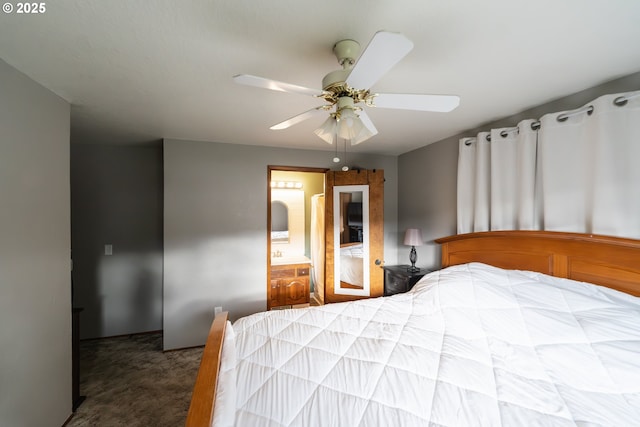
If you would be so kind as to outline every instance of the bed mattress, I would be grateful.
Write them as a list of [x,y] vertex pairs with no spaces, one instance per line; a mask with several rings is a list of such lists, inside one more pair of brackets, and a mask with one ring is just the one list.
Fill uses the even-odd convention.
[[409,293],[305,309],[258,313],[235,322],[235,423],[239,426],[444,426],[601,425],[614,426],[637,425],[640,419],[640,299],[605,288],[531,272],[509,271],[475,263],[452,267],[426,275]]

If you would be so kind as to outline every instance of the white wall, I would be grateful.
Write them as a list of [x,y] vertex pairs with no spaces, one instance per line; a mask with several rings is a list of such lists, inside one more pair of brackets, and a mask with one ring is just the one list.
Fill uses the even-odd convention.
[[[298,150],[192,141],[164,140],[164,309],[163,314],[164,348],[168,349],[200,345],[205,342],[215,306],[222,306],[233,319],[266,309],[267,219],[267,165],[332,168],[333,153],[325,151]],[[389,264],[397,263],[397,156],[351,155],[352,164],[369,169],[383,169],[385,174],[385,262]]]
[[[523,119],[538,118],[545,114],[578,108],[600,96],[606,94],[638,90],[640,86],[640,72],[639,72],[521,112],[497,121],[492,122],[402,155],[398,158],[399,180],[398,210],[399,214],[398,227],[401,232],[407,228],[422,228],[426,245],[416,248],[418,253],[418,266],[429,268],[440,268],[440,248],[432,239],[456,234],[457,206],[457,176],[458,142],[462,136],[473,136],[482,130],[488,130],[492,128],[514,126]],[[408,248],[400,246],[399,256],[401,263],[408,258]]]
[[69,134],[70,108],[68,103],[0,60],[0,426],[60,426],[71,413],[71,336]]

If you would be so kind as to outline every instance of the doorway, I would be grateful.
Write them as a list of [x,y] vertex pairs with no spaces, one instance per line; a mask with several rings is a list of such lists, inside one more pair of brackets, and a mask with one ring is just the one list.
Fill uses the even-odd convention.
[[314,233],[312,225],[312,213],[315,198],[324,194],[325,174],[329,169],[282,166],[268,166],[267,187],[267,309],[298,307],[308,306],[312,302],[314,289],[325,286],[323,282],[318,287],[318,280],[323,281],[324,274],[324,249],[322,248],[322,266],[312,260],[317,257],[318,248],[314,248]]

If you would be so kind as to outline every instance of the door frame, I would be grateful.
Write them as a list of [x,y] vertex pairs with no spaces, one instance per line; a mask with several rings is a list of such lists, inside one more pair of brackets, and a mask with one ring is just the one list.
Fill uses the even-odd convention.
[[268,165],[267,168],[267,243],[266,259],[267,279],[266,283],[267,287],[267,310],[271,310],[271,181],[272,171],[296,172],[321,173],[325,175],[325,183],[326,181],[326,173],[331,170],[329,168],[307,167],[288,166],[272,165]]

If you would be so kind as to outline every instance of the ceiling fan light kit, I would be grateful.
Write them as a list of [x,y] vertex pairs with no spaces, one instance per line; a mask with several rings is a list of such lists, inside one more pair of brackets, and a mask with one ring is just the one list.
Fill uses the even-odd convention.
[[329,116],[314,133],[329,144],[337,143],[338,138],[349,140],[353,146],[370,138],[378,133],[373,123],[361,106],[411,110],[424,111],[447,112],[456,108],[459,104],[459,97],[450,95],[402,94],[382,94],[372,93],[369,88],[412,50],[414,44],[403,35],[398,33],[379,31],[374,36],[356,62],[360,49],[359,43],[350,39],[337,42],[332,49],[342,69],[328,73],[323,79],[321,91],[255,76],[241,74],[233,77],[236,83],[273,90],[308,95],[321,98],[327,103],[292,117],[271,127],[272,130],[282,130],[316,116],[329,112]]
[[337,143],[337,139],[340,138],[350,141],[351,145],[356,145],[378,133],[371,120],[364,120],[359,116],[364,115],[361,107],[355,107],[353,98],[347,96],[339,97],[336,107],[336,112],[330,114],[323,124],[313,132],[327,143],[332,144]]

